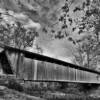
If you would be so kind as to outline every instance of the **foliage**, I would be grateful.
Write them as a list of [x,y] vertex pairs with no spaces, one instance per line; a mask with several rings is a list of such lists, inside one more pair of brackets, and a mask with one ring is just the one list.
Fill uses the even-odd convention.
[[35,29],[28,29],[24,28],[22,24],[21,23],[17,21],[18,22],[16,22],[13,24],[9,24],[4,22],[3,24],[1,21],[0,26],[0,42],[5,44],[8,45],[13,45],[15,47],[19,48],[23,48],[32,46],[35,38],[36,36],[37,38],[38,34]]
[[4,91],[0,90],[0,97],[3,97],[5,95]]
[[76,95],[72,94],[66,94],[66,95],[62,97],[58,97],[54,96],[50,98],[50,97],[46,99],[49,100],[99,100],[100,98],[95,98],[83,95],[83,96]]
[[[0,43],[2,43],[6,45],[8,45],[21,49],[25,49],[27,47],[32,47],[35,39],[38,35],[38,31],[37,33],[36,29],[32,28],[28,29],[30,28],[25,28],[23,24],[21,22],[17,21],[15,21],[12,25],[11,23],[7,23],[2,17],[1,15],[0,18],[1,16],[0,23]],[[18,73],[19,69],[19,64],[21,56],[22,55],[18,54],[17,65],[16,72],[15,70],[16,74],[16,75],[20,74]]]
[[20,92],[23,92],[23,86],[19,85],[21,84],[19,83],[14,79],[11,79],[7,81],[9,82],[5,85],[9,88],[12,89],[13,89]]
[[38,88],[36,92],[36,88],[31,86],[32,87],[28,87],[24,89],[24,91],[25,93],[30,95],[39,96],[40,94]]
[[[100,12],[99,7],[96,3],[98,2],[99,3],[97,0],[92,0],[94,1],[87,0],[86,4],[84,1],[81,8],[80,9],[85,12],[85,15],[80,19],[82,19],[81,22],[78,22],[79,34],[82,34],[86,32],[89,35],[84,37],[80,40],[76,40],[76,42],[79,46],[78,47],[78,51],[80,55],[79,54],[79,58],[81,58],[80,64],[81,62],[82,64],[82,66],[86,66],[86,67],[90,68],[90,65],[92,69],[95,69],[97,66],[99,51],[99,43],[100,45],[99,39],[99,35],[100,29],[99,31],[100,20],[99,22],[100,18],[99,13]],[[85,8],[86,8],[88,9],[84,11]],[[94,5],[96,4],[97,6]],[[86,62],[85,60],[86,58]]]
[[[96,69],[98,61],[99,51],[100,51],[99,47],[100,41],[99,37],[100,29],[100,1],[98,0],[90,0],[82,1],[80,5],[75,6],[75,7],[72,12],[74,17],[75,14],[79,14],[82,16],[78,16],[74,18],[70,14],[70,10],[72,10],[72,5],[73,7],[74,1],[72,0],[65,0],[65,2],[61,9],[62,12],[59,18],[59,22],[61,25],[61,27],[59,31],[55,34],[55,38],[60,39],[66,38],[67,36],[68,41],[71,41],[76,47],[77,53],[73,53],[74,58],[74,62],[79,65],[94,69]],[[72,38],[72,34],[77,34],[82,38],[75,39],[73,36]],[[71,32],[68,32],[68,29],[69,27]],[[83,36],[83,37],[80,36],[84,35]]]
[[79,91],[83,91],[83,92],[88,94],[91,90],[96,89],[94,90],[98,89],[99,85],[97,84],[80,84],[82,85],[78,84],[80,85],[79,90]]

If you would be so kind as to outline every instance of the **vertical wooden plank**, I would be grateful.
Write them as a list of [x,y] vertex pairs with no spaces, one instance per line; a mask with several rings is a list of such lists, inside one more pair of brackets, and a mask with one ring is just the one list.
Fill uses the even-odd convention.
[[37,80],[37,62],[38,64],[37,60],[35,60],[34,65],[34,80]]
[[20,77],[19,76],[19,69],[21,65],[20,61],[21,63],[20,59],[21,61],[21,54],[18,53],[17,57],[16,70],[16,78]]

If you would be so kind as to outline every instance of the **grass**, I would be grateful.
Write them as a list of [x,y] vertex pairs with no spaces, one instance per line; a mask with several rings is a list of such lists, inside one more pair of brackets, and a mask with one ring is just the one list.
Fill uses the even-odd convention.
[[8,88],[16,90],[20,92],[23,92],[23,88],[16,80],[12,79],[11,80],[10,79],[6,85]]
[[80,96],[72,94],[67,94],[66,96],[60,97],[53,96],[50,98],[51,97],[47,98],[45,99],[47,100],[100,100],[100,98],[95,98],[87,96]]
[[[30,94],[29,95],[38,97],[43,98],[47,100],[100,100],[100,98],[95,98],[84,95],[86,94],[82,91],[84,90],[83,86],[81,89],[78,87],[81,87],[81,85],[77,86],[77,87],[72,85],[65,88],[61,90],[62,89],[56,88],[58,89],[53,89],[52,91],[52,89],[47,87],[43,88],[42,86],[39,87],[31,83],[32,84],[28,83],[29,84],[25,83],[24,85],[19,84],[21,83],[19,82],[15,79],[9,79],[7,83],[4,84],[5,86],[11,89],[13,89],[17,91],[22,92],[26,94]],[[58,95],[57,95],[54,93],[58,91],[62,92],[60,93],[64,93],[66,94],[62,96]],[[1,90],[0,92],[0,96],[3,96],[4,94]],[[84,86],[86,89],[87,84],[86,86]],[[64,85],[66,86],[68,85]]]

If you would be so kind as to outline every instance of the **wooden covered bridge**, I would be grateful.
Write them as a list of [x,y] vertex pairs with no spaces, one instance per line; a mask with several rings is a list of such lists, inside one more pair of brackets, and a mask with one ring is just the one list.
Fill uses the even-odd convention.
[[35,53],[30,52],[23,50],[22,50],[8,46],[0,44],[0,47],[3,49],[0,54],[0,65],[2,68],[4,73],[7,74],[14,74],[18,77],[16,78],[22,79],[27,81],[50,82],[70,82],[87,83],[96,83],[100,84],[100,82],[99,78],[100,72],[86,68],[79,66],[63,61],[53,58],[52,58],[42,55]]

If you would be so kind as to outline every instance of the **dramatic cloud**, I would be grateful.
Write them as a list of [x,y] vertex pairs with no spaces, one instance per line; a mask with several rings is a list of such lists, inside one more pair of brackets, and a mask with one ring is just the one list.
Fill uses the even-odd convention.
[[16,21],[18,21],[22,23],[25,28],[36,28],[37,30],[41,28],[41,25],[40,24],[33,21],[26,15],[22,13],[16,13],[13,11],[9,11],[11,10],[7,11],[3,10],[5,9],[0,9],[1,16],[4,20],[5,21],[8,23],[12,23],[11,24],[15,22]]

